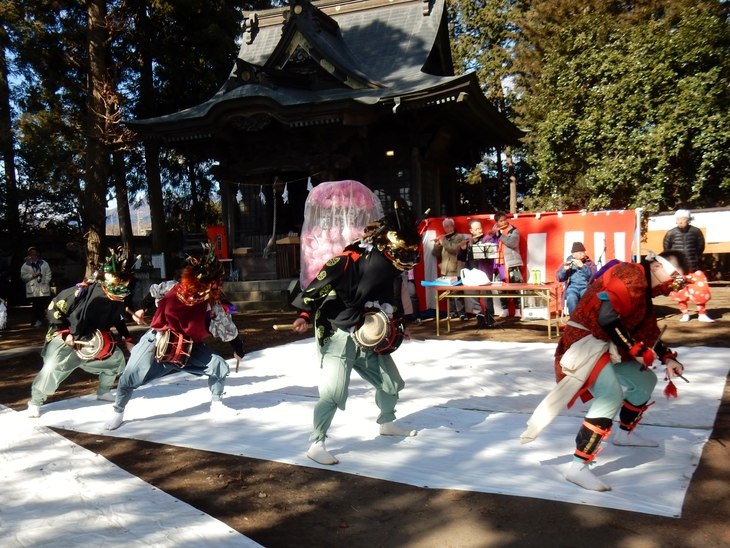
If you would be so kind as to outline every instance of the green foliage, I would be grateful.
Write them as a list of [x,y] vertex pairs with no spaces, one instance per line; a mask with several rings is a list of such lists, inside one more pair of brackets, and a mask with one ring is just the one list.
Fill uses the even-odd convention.
[[[528,132],[516,166],[530,192],[522,197],[523,208],[535,210],[595,209],[644,207],[648,212],[678,208],[729,205],[730,171],[730,3],[720,0],[642,0],[627,2],[611,0],[453,0],[450,5],[451,28],[454,35],[452,51],[458,71],[476,70],[486,95],[522,129]],[[490,162],[487,156],[479,169],[487,176]]]
[[[84,207],[85,170],[87,149],[87,88],[89,67],[86,5],[72,0],[37,0],[21,3],[0,0],[0,17],[10,33],[4,49],[12,63],[11,95],[14,108],[13,122],[22,226],[24,232],[38,231],[48,226],[67,226],[80,233],[84,231],[79,213]],[[185,0],[107,0],[108,94],[122,118],[162,115],[195,105],[208,99],[221,87],[232,67],[237,51],[235,40],[240,31],[242,9],[267,8],[270,2],[249,3],[239,0],[204,2]],[[174,170],[169,162],[163,169],[163,185],[169,186],[166,217],[176,219],[185,208],[200,208],[194,215],[182,215],[188,219],[220,219],[210,198],[212,184],[204,166]],[[144,158],[140,147],[122,139],[114,142],[119,132],[107,118],[106,154],[114,147],[126,147],[126,159],[128,190],[133,199],[147,187]],[[141,97],[143,62],[153,67],[152,96]],[[180,197],[181,189],[191,190],[190,174],[195,174],[196,196]]]
[[[448,7],[456,72],[476,71],[486,96],[528,134],[521,149],[511,150],[522,208],[535,210],[645,207],[649,211],[730,204],[730,2],[719,0],[451,0]],[[88,68],[86,4],[71,0],[36,0],[22,3],[0,0],[0,16],[6,36],[1,35],[8,63],[13,135],[21,227],[26,232],[50,227],[83,235],[82,209],[87,149],[87,88]],[[210,98],[221,87],[233,65],[242,9],[267,8],[271,2],[167,0],[108,0],[108,82],[123,118],[158,116],[196,105]],[[220,204],[210,198],[216,191],[209,165],[165,151],[161,161],[165,212],[169,226],[197,230],[196,226],[220,222]],[[509,182],[505,150],[489,150],[478,166],[463,166],[465,188],[473,187],[480,206],[507,209]],[[127,180],[131,196],[147,188],[145,159],[139,146],[126,144]]]
[[522,125],[529,127],[528,154],[536,175],[531,204],[540,209],[591,209],[643,207],[651,212],[682,207],[707,207],[727,204],[730,181],[730,39],[726,6],[721,2],[658,1],[650,2],[560,2],[538,2],[522,21],[524,39],[518,52],[518,65],[524,69],[517,80],[522,94],[518,109]]

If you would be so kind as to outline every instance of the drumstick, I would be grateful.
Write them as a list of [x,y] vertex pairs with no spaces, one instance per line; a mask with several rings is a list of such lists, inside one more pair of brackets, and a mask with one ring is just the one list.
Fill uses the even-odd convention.
[[[295,329],[293,325],[294,324],[275,324],[272,326],[274,330],[283,330],[281,331],[289,330],[293,330]],[[308,327],[309,329],[309,324]]]
[[90,346],[94,344],[92,341],[81,341],[75,340],[74,343],[75,345],[84,346]]
[[236,365],[235,372],[237,373],[239,371],[240,359],[241,358],[236,357]]
[[[654,351],[665,331],[667,327],[666,323],[661,330],[659,336],[652,347],[652,351]],[[687,383],[691,382],[687,380],[684,376],[680,374],[681,375],[676,375]]]

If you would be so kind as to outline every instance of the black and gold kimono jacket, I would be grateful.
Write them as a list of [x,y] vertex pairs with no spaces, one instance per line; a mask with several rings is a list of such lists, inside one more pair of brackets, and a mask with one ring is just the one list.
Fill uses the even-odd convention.
[[58,332],[68,331],[77,339],[90,334],[96,330],[108,331],[114,326],[123,338],[129,338],[129,332],[123,319],[124,302],[109,299],[98,282],[80,284],[62,291],[53,299],[48,308],[47,315],[50,327],[46,338],[46,342],[50,341]]
[[322,346],[329,340],[337,328],[348,330],[359,325],[365,311],[365,304],[370,301],[378,301],[381,305],[387,303],[393,306],[395,318],[402,314],[400,303],[394,302],[394,280],[402,273],[374,247],[368,250],[351,246],[342,254],[333,257],[327,261],[319,273],[306,289],[295,298],[292,304],[301,311],[299,315],[314,323],[318,342]]

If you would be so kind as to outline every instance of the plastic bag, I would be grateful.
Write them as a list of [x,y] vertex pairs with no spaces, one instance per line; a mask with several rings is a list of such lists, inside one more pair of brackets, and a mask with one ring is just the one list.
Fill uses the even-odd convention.
[[462,269],[461,276],[462,284],[466,286],[474,286],[489,285],[492,283],[486,273],[478,269]]
[[328,259],[342,252],[344,248],[362,235],[366,225],[383,217],[383,209],[379,198],[363,184],[353,180],[320,183],[309,194],[305,203],[304,216],[300,241],[301,251],[301,262],[300,283],[303,288],[308,286]]

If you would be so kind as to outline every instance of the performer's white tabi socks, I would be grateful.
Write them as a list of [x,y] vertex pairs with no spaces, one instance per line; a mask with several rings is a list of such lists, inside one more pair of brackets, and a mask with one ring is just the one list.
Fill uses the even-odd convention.
[[389,422],[380,425],[379,430],[379,435],[390,436],[394,436],[413,437],[417,435],[417,431],[413,430],[405,429],[398,426],[393,422]]
[[644,438],[633,431],[629,432],[619,428],[612,438],[613,444],[619,446],[655,447],[659,447],[656,441]]
[[104,426],[104,430],[114,430],[118,428],[123,422],[124,418],[124,414],[122,411],[121,413],[115,412],[113,416]]
[[587,490],[600,491],[607,491],[611,490],[611,487],[604,483],[593,474],[586,463],[573,461],[571,467],[566,476],[567,480]]
[[40,406],[32,404],[29,403],[25,414],[29,418],[39,418],[41,414],[40,410]]
[[114,392],[110,391],[109,392],[102,394],[97,394],[97,400],[109,402],[115,402],[116,398],[116,394]]
[[307,453],[307,457],[314,461],[324,465],[333,465],[339,463],[338,459],[336,458],[326,450],[324,441],[315,441],[310,447]]
[[231,408],[225,405],[222,401],[218,400],[219,401],[211,401],[210,408],[210,414],[215,418],[229,418],[234,417],[239,414],[238,410]]

